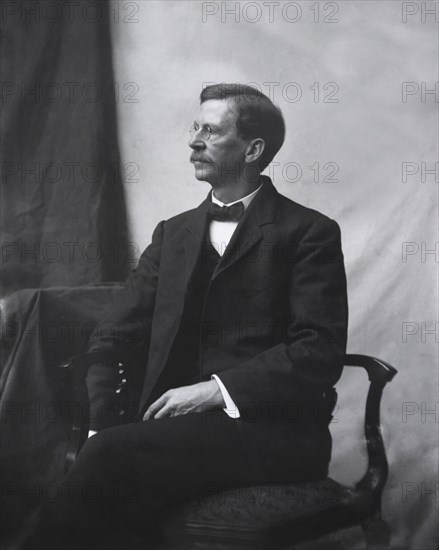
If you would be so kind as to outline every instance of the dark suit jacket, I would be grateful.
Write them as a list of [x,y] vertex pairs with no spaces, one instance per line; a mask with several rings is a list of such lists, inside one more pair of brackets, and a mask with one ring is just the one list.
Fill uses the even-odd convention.
[[[242,413],[238,425],[252,465],[266,476],[272,476],[286,469],[300,469],[306,461],[314,475],[325,475],[330,453],[330,440],[327,428],[329,417],[324,414],[325,394],[337,381],[341,373],[347,333],[347,303],[345,275],[338,224],[318,212],[300,205],[279,194],[268,177],[262,176],[263,186],[247,209],[212,278],[204,306],[200,355],[205,379],[217,373]],[[122,302],[115,305],[114,319],[103,325],[92,340],[89,349],[103,360],[130,357],[133,375],[144,377],[138,411],[143,412],[164,368],[181,320],[185,300],[191,299],[188,284],[202,246],[210,195],[200,206],[158,224],[149,247],[142,254],[137,269],[127,280]],[[91,399],[101,401],[105,393],[113,392],[112,383],[102,383],[102,373],[92,369],[89,379]]]

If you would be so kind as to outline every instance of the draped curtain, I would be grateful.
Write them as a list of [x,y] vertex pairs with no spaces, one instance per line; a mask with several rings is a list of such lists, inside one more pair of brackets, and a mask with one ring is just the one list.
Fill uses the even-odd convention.
[[1,140],[2,158],[1,209],[2,257],[0,279],[3,295],[18,289],[54,286],[70,286],[124,279],[126,274],[124,251],[127,239],[125,202],[120,174],[115,108],[116,99],[112,65],[108,6],[104,1],[81,3],[25,0],[4,2],[2,8],[2,109]]

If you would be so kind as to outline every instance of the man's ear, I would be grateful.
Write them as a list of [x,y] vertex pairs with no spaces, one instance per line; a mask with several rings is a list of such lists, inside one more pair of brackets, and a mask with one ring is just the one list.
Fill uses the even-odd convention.
[[246,163],[253,163],[258,160],[261,156],[265,148],[265,141],[261,138],[257,138],[252,140],[247,147],[246,151],[245,158]]

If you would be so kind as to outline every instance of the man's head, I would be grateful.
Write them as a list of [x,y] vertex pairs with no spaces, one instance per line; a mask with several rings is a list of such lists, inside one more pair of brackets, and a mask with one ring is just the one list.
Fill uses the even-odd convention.
[[283,144],[285,133],[285,124],[280,110],[263,94],[253,87],[236,84],[220,84],[207,87],[200,94],[200,108],[191,130],[190,146],[193,150],[190,161],[194,163],[196,179],[207,181],[214,187],[222,187],[244,179],[258,181],[259,175],[268,165]]

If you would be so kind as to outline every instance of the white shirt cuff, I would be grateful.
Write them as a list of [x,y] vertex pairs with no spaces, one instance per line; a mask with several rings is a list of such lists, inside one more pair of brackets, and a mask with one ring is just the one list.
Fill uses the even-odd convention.
[[240,414],[238,409],[232,399],[226,388],[222,382],[217,375],[212,375],[211,378],[215,379],[218,384],[220,390],[224,400],[226,406],[223,410],[225,411],[228,416],[235,419],[240,418]]

